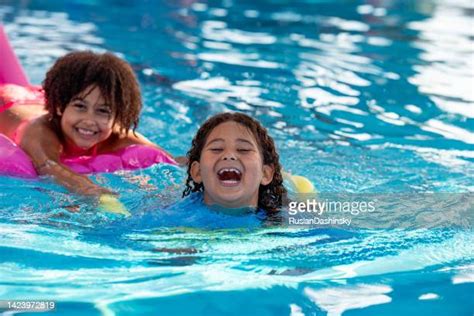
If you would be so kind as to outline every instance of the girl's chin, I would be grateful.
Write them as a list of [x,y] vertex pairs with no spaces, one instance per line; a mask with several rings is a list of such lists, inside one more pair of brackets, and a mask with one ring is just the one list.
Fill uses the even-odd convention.
[[73,150],[86,151],[92,149],[96,144],[97,146],[97,142],[87,142],[87,143],[80,141],[82,142],[76,142],[74,141],[72,142],[73,146]]
[[86,150],[91,148],[95,145],[97,144],[94,142],[85,142],[81,141],[79,142],[74,142],[75,146],[78,148]]
[[231,208],[247,207],[247,206],[255,204],[251,202],[252,198],[244,197],[241,191],[231,192],[233,193],[228,192],[227,194],[220,194],[212,197],[206,194],[204,197],[205,203],[209,205],[215,204]]

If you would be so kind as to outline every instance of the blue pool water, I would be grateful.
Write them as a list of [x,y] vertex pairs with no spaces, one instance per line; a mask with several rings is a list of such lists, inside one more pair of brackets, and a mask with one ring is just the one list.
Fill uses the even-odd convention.
[[[372,224],[347,227],[293,227],[263,220],[252,213],[238,217],[201,208],[185,201],[175,207],[167,207],[180,200],[185,174],[180,168],[158,165],[143,171],[96,175],[95,181],[115,189],[133,216],[127,219],[97,211],[95,203],[71,195],[47,180],[38,182],[0,176],[0,300],[56,300],[56,315],[189,315],[472,315],[474,311],[474,245],[472,193],[474,189],[474,5],[470,0],[407,1],[387,0],[345,1],[341,0],[249,1],[122,1],[118,0],[32,1],[4,0],[0,2],[0,18],[21,61],[33,83],[40,84],[47,69],[62,54],[77,49],[112,50],[131,63],[139,76],[145,103],[139,131],[177,156],[185,154],[198,127],[208,116],[226,110],[240,110],[259,119],[275,138],[285,169],[309,177],[321,192],[343,192],[392,198]],[[424,194],[444,195],[443,202],[420,211],[420,203],[405,203],[408,196],[424,199]]]

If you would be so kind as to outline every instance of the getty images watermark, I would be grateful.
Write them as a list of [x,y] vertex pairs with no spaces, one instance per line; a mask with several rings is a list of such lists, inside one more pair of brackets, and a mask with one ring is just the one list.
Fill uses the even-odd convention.
[[314,198],[303,201],[290,201],[288,207],[288,225],[302,225],[306,226],[321,225],[351,225],[353,216],[357,216],[361,214],[372,213],[376,211],[376,200],[364,201],[335,201],[327,198],[323,200]]
[[373,229],[402,228],[424,228],[447,227],[472,228],[474,224],[474,192],[464,193],[376,193],[359,194],[349,193],[321,193],[309,195],[299,195],[290,197],[282,214],[287,225],[292,226],[318,227],[363,228]]

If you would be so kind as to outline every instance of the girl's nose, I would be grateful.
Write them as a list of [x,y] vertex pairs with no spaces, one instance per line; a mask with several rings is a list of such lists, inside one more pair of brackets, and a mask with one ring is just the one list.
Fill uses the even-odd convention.
[[86,114],[85,112],[81,119],[82,123],[88,125],[88,126],[92,126],[96,125],[96,121],[97,121],[93,113],[87,112]]
[[95,121],[95,117],[93,113],[87,112],[87,114],[82,118],[86,121],[92,123]]
[[223,156],[223,160],[236,160],[236,158],[233,151],[229,150],[227,151],[225,151]]
[[100,118],[98,118],[93,109],[92,110],[88,110],[85,114],[83,118],[83,119],[92,124],[94,124],[96,122],[100,121]]

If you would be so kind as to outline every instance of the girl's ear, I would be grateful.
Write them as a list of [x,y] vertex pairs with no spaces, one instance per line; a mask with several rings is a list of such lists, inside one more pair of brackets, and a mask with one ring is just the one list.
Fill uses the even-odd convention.
[[202,181],[201,175],[200,164],[198,161],[194,161],[191,165],[190,172],[190,174],[195,183],[201,183]]
[[274,173],[274,169],[273,165],[263,165],[263,176],[261,182],[262,185],[268,185],[273,179]]
[[62,116],[62,112],[61,112],[60,108],[56,108],[56,113],[58,116]]

